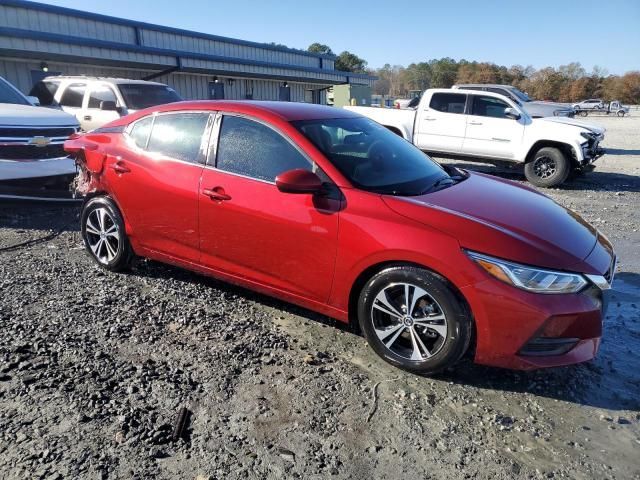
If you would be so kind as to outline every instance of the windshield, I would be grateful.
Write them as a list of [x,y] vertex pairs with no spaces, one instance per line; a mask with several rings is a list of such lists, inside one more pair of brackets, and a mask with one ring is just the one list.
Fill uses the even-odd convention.
[[511,88],[511,92],[518,97],[521,101],[525,102],[529,102],[533,101],[527,94],[521,91],[516,88]]
[[379,193],[406,196],[417,195],[429,192],[438,187],[453,184],[459,179],[449,175],[443,168],[414,146],[386,128],[364,117],[324,119],[291,122],[295,127],[307,138],[358,188]]
[[17,91],[4,79],[0,78],[0,103],[16,104],[25,105],[31,105],[26,98]]
[[164,85],[148,84],[120,84],[118,85],[126,104],[128,110],[139,110],[150,107],[168,103],[176,102],[182,100],[178,94],[174,90],[169,87]]

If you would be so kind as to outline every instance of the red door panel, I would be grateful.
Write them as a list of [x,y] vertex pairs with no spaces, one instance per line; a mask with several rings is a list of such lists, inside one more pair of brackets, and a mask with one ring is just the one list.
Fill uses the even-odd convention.
[[199,257],[197,222],[198,183],[203,169],[202,165],[185,163],[160,157],[154,157],[144,152],[136,152],[131,149],[121,157],[107,156],[106,174],[110,187],[132,230],[130,236],[134,245],[162,252],[183,260],[197,261]]
[[[323,302],[327,301],[331,288],[335,259],[340,201],[317,197],[307,194],[293,194],[283,193],[272,183],[247,178],[211,169],[206,167],[202,174],[199,215],[201,237],[200,246],[202,254],[201,261],[205,266],[226,272],[301,296]],[[213,192],[223,195],[226,199],[209,196]]]

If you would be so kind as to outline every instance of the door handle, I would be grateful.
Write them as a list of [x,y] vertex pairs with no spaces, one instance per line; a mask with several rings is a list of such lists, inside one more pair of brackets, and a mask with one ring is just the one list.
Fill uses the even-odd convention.
[[230,195],[226,194],[223,188],[218,186],[212,189],[203,189],[202,194],[207,196],[211,198],[212,200],[223,201],[231,200],[232,197]]
[[129,173],[131,170],[121,161],[116,161],[111,167],[116,173],[120,174]]
[[86,115],[82,118],[86,121],[88,121],[92,120],[92,119],[91,115]]
[[483,125],[483,123],[481,122],[472,121],[468,123],[471,125]]
[[428,121],[432,121],[436,120],[436,118],[430,117],[424,117],[423,119]]

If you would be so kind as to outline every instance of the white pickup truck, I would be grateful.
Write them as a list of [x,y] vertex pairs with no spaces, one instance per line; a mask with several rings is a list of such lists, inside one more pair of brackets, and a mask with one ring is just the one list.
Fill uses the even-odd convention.
[[395,109],[379,109],[367,107],[344,107],[374,120],[398,134],[424,151],[456,157],[475,157],[485,159],[516,162],[524,164],[525,177],[534,185],[542,187],[554,187],[563,183],[571,173],[578,173],[592,170],[594,161],[605,152],[599,145],[603,138],[606,129],[570,118],[556,117],[532,119],[518,103],[500,94],[484,91],[441,89],[430,89],[425,91],[416,109],[403,110]]

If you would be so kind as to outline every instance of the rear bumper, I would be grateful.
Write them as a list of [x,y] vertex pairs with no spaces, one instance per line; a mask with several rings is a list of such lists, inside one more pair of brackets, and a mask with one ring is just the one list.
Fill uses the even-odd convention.
[[490,279],[462,290],[469,302],[474,316],[477,332],[475,363],[505,368],[523,370],[562,366],[583,362],[593,359],[597,353],[602,333],[602,325],[606,307],[606,299],[601,290],[593,285],[581,293],[561,295],[545,295],[530,293],[495,280]]

